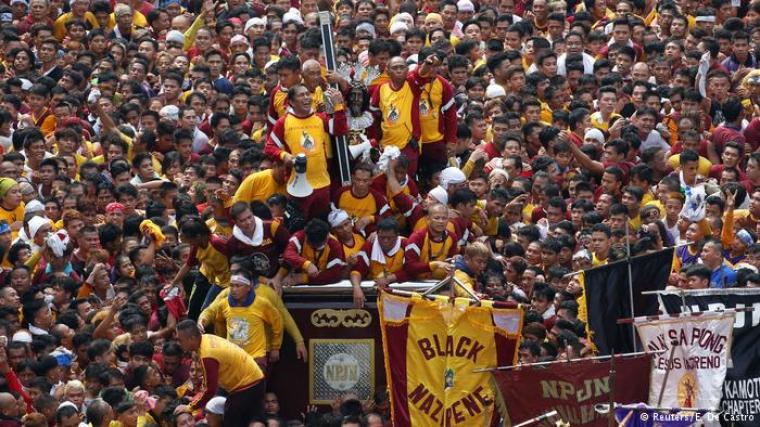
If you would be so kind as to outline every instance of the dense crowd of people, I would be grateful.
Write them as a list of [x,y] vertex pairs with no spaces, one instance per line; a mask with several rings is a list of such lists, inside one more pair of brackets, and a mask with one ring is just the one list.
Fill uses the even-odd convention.
[[[760,1],[527,0],[279,1],[143,0],[7,0],[0,4],[0,257],[0,426],[352,426],[388,426],[388,397],[383,385],[370,403],[344,394],[327,414],[306,407],[302,418],[280,413],[278,397],[265,386],[284,340],[292,340],[298,358],[307,361],[307,344],[282,299],[283,288],[345,283],[357,308],[365,307],[370,287],[382,293],[398,283],[456,277],[455,295],[518,302],[528,307],[519,352],[521,364],[590,356],[592,347],[578,314],[582,287],[576,272],[675,246],[669,287],[687,289],[760,286],[760,151]],[[331,12],[332,40],[323,40],[318,10]],[[322,44],[330,42],[337,66],[328,68]],[[350,168],[350,182],[341,177],[342,168]]]

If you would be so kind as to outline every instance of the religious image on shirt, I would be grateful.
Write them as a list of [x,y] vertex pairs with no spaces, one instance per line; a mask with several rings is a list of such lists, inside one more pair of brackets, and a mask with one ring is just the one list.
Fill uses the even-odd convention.
[[301,140],[301,145],[304,149],[308,150],[312,150],[314,146],[314,141],[312,137],[306,131],[302,131]]
[[251,255],[251,259],[253,266],[254,270],[260,274],[262,274],[269,271],[270,267],[270,261],[269,257],[265,254],[260,252],[258,252]]
[[396,106],[392,104],[389,112],[388,115],[388,120],[391,124],[395,124],[395,122],[399,120],[399,113]]
[[230,320],[230,327],[228,335],[228,339],[239,346],[244,347],[248,342],[250,331],[250,325],[248,321],[244,318],[240,317],[232,317]]
[[425,116],[427,116],[429,112],[429,106],[427,101],[425,100],[420,100],[419,107],[419,111],[420,115]]

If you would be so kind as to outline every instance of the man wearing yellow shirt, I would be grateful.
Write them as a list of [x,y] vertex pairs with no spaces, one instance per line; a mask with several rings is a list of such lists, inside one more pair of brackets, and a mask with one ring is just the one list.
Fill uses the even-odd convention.
[[90,0],[72,0],[70,4],[71,6],[71,11],[63,14],[56,19],[54,23],[53,32],[54,37],[60,41],[62,41],[66,34],[65,24],[75,18],[84,22],[91,28],[99,28],[100,26],[94,14],[88,10],[90,5]]
[[24,215],[24,205],[18,183],[13,179],[6,177],[0,177],[0,219],[6,222],[10,227],[12,240],[16,239],[20,230],[23,225]]
[[[307,218],[326,217],[330,209],[330,174],[328,168],[328,159],[332,158],[331,136],[339,136],[347,133],[348,128],[342,93],[335,89],[328,89],[326,93],[335,109],[333,117],[314,111],[312,95],[304,85],[297,84],[288,90],[288,103],[291,108],[285,116],[278,119],[268,137],[264,151],[270,159],[282,161],[287,165],[292,165],[297,155],[302,154],[307,158],[306,179],[314,191],[309,196],[296,198],[295,202]],[[295,181],[297,173],[291,173],[290,181]]]
[[206,402],[222,388],[228,393],[225,405],[223,427],[246,426],[253,419],[260,416],[262,412],[261,404],[266,390],[264,374],[252,357],[242,349],[221,337],[203,334],[196,323],[191,320],[184,320],[177,325],[177,340],[185,352],[197,352],[203,371],[203,394],[188,405],[180,405],[175,410],[175,414],[203,408]]
[[[490,248],[481,242],[474,242],[465,247],[463,256],[456,259],[454,265],[454,278],[459,281],[460,286],[452,284],[455,288],[455,294],[460,297],[470,297],[468,292],[477,293],[481,291],[478,281],[479,276],[484,272],[489,259],[493,256]],[[462,285],[466,290],[461,287]]]
[[[132,40],[132,32],[134,28],[142,28],[147,27],[148,23],[144,16],[137,11],[133,11],[131,7],[122,3],[117,3],[113,13],[109,19],[109,28],[113,28],[109,36],[111,38],[122,38],[128,40]],[[115,25],[111,26],[112,21]]]
[[599,223],[592,226],[591,245],[593,250],[592,257],[592,264],[594,267],[607,264],[607,261],[610,244],[611,232],[610,227],[605,224]]
[[591,122],[594,127],[606,132],[608,131],[611,123],[616,117],[620,117],[621,116],[614,111],[617,101],[617,89],[612,86],[605,86],[599,89],[598,100],[598,106],[599,110],[591,115]]
[[[428,114],[420,108],[420,97],[424,86],[430,91],[431,85],[432,70],[440,63],[437,55],[429,55],[418,68],[410,72],[405,60],[400,57],[393,57],[388,64],[388,70],[389,80],[379,85],[376,91],[372,92],[370,104],[370,109],[375,117],[375,121],[369,132],[368,136],[376,138],[381,148],[389,146],[395,146],[406,156],[409,161],[408,173],[412,176],[416,175],[420,151],[419,142],[422,130],[420,119],[420,113]],[[447,135],[451,138],[451,131]]]
[[349,214],[344,209],[334,209],[328,216],[328,221],[330,224],[332,234],[342,243],[345,258],[351,267],[355,264],[357,255],[366,241],[361,234],[354,232],[354,224]]
[[235,202],[241,201],[245,202],[260,201],[265,202],[270,197],[275,194],[287,194],[286,185],[289,174],[289,168],[283,162],[274,161],[271,168],[251,174],[245,178],[238,188],[233,197],[230,206]]
[[[682,145],[682,150],[691,150],[698,153],[701,139],[701,135],[695,130],[689,129],[680,132],[680,134]],[[710,171],[712,164],[708,159],[702,156],[699,156],[697,170],[698,174],[704,177],[708,177],[710,175]],[[667,164],[672,170],[680,170],[680,154],[674,154],[667,159]]]
[[[294,319],[287,309],[282,299],[278,293],[271,285],[267,283],[267,278],[261,275],[260,269],[253,260],[254,256],[245,256],[239,254],[232,257],[230,261],[231,275],[236,275],[241,271],[256,271],[259,275],[258,280],[254,281],[253,289],[256,294],[256,298],[263,298],[276,308],[282,319],[283,330],[289,335],[295,344],[297,358],[306,362],[307,352],[303,337]],[[266,327],[267,351],[271,351],[273,347],[273,332],[271,327]],[[223,331],[225,327],[224,319],[217,317],[214,321],[215,332]],[[229,298],[229,288],[222,291],[216,300]]]
[[193,319],[197,318],[201,310],[209,305],[223,289],[228,287],[230,279],[230,272],[226,241],[218,235],[213,234],[204,221],[196,216],[181,220],[180,228],[182,241],[192,246],[190,256],[174,277],[172,283],[180,283],[193,266],[198,266],[200,274],[197,275],[193,290],[189,296],[188,307],[188,316]]
[[[267,351],[270,347],[269,356],[269,361],[276,362],[279,358],[279,350],[282,343],[282,335],[283,329],[282,318],[276,308],[264,298],[259,297],[253,288],[255,277],[242,270],[237,270],[230,280],[229,292],[226,297],[219,297],[207,308],[202,312],[197,323],[202,326],[210,325],[217,319],[223,319],[226,327],[226,338],[243,349],[252,356],[261,367],[265,369],[267,362]],[[266,330],[271,331],[271,341],[267,342]]]
[[[698,164],[698,168],[697,170],[699,175],[705,177],[709,176],[710,171],[712,164],[708,159],[702,156],[699,156]],[[667,165],[674,170],[680,170],[680,154],[674,154],[667,159]]]

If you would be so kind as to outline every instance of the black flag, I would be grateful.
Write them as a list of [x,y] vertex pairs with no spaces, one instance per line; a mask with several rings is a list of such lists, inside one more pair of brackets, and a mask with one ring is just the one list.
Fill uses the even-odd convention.
[[[632,257],[630,261],[631,280],[629,280],[628,260],[615,262],[583,272],[588,329],[591,331],[593,342],[601,355],[635,352],[633,341],[633,328],[631,324],[617,324],[618,319],[658,314],[658,301],[656,295],[642,295],[641,292],[665,289],[672,265],[673,247],[649,254]],[[632,285],[633,297],[633,310],[631,304],[629,283]]]

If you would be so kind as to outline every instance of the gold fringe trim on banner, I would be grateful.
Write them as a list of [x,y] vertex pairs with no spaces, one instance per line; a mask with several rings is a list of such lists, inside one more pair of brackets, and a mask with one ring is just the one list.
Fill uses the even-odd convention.
[[587,339],[594,354],[598,354],[598,350],[593,341],[593,336],[594,332],[590,329],[590,325],[588,319],[588,310],[586,297],[587,293],[585,283],[585,272],[581,272],[577,277],[579,281],[582,292],[581,295],[577,300],[579,305],[578,316],[579,320],[583,321]]

